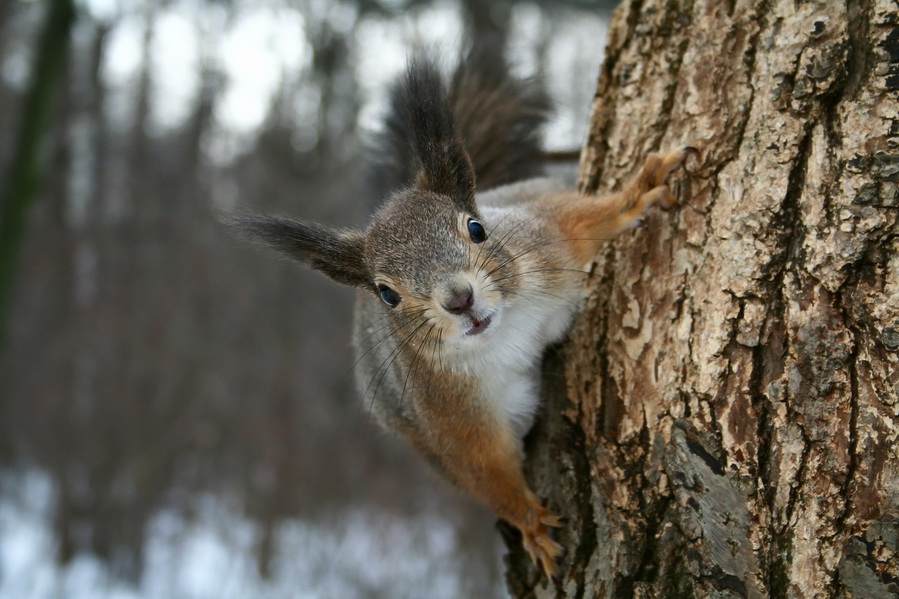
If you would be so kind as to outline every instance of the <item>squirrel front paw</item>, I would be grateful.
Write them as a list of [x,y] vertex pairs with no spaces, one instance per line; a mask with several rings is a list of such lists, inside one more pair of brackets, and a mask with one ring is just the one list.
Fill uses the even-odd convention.
[[622,210],[619,220],[619,230],[644,226],[644,214],[650,208],[657,205],[664,210],[670,209],[677,203],[677,199],[671,192],[667,183],[670,176],[675,170],[684,165],[690,154],[700,158],[699,150],[690,146],[684,146],[675,150],[662,154],[652,154],[648,156],[638,174],[628,182],[620,196],[622,205]]
[[700,159],[700,153],[696,148],[689,146],[685,146],[668,152],[664,154],[653,154],[649,155],[644,163],[640,177],[646,189],[651,189],[661,185],[665,184],[670,174],[685,163],[687,157],[692,155]]
[[695,148],[690,146],[684,146],[664,154],[651,154],[645,161],[640,173],[634,181],[640,192],[640,197],[637,203],[641,211],[658,204],[662,209],[668,210],[678,202],[667,186],[667,181],[672,172],[684,165],[688,157],[692,155],[699,158],[701,153]]
[[561,520],[541,505],[533,506],[527,525],[518,526],[522,536],[522,545],[534,563],[539,564],[544,573],[549,577],[555,576],[558,572],[557,558],[562,554],[562,547],[552,539],[549,533],[549,528],[557,528],[561,526]]

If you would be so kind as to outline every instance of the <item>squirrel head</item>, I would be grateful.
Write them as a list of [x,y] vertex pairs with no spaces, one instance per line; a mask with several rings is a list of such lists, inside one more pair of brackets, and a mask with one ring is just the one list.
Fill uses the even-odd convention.
[[502,243],[492,238],[474,203],[427,189],[416,188],[396,195],[376,215],[365,236],[365,258],[377,293],[398,324],[428,323],[440,339],[450,341],[481,334],[501,314],[505,294],[513,281],[498,281],[499,276],[514,268]]
[[475,175],[473,165],[456,130],[445,87],[435,67],[427,61],[413,60],[393,102],[409,121],[409,152],[417,169],[409,187],[390,195],[365,231],[339,230],[282,217],[238,217],[234,222],[242,232],[319,271],[337,282],[374,293],[382,302],[396,328],[429,324],[438,338],[448,341],[481,334],[501,315],[504,293],[515,289],[517,279],[502,277],[515,267],[502,243],[492,239],[475,203]]
[[377,295],[397,331],[427,322],[432,338],[451,341],[479,335],[496,322],[502,311],[505,294],[517,287],[516,278],[503,279],[516,267],[501,239],[493,239],[474,201],[474,174],[461,143],[444,146],[443,150],[456,155],[437,161],[438,171],[422,169],[413,187],[393,194],[375,214],[366,230],[341,230],[280,216],[244,216],[233,219],[233,223],[243,234],[321,272],[335,281]]

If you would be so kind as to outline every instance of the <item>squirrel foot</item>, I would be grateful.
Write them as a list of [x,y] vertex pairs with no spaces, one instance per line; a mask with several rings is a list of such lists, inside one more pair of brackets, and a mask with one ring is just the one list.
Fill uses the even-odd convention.
[[538,505],[533,507],[534,513],[528,526],[519,526],[522,536],[522,544],[533,562],[539,565],[548,578],[558,574],[557,558],[562,554],[562,547],[549,536],[549,527],[556,528],[561,527],[561,520],[542,506]]

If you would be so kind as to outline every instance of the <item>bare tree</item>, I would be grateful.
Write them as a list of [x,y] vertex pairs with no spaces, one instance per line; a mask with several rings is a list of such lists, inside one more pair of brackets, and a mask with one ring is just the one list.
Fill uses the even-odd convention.
[[[28,212],[37,192],[43,169],[42,155],[64,72],[71,28],[75,17],[75,10],[71,0],[53,0],[48,6],[34,61],[29,88],[22,104],[22,114],[9,167],[6,171],[6,182],[0,185],[0,342],[4,336],[5,324],[15,274],[15,270]],[[5,22],[7,7],[3,6],[2,13]]]
[[516,597],[899,597],[899,225],[899,93],[899,5],[895,0],[786,2],[625,1],[614,14],[581,169],[584,190],[613,189],[652,151],[689,143],[703,149],[704,159],[682,178],[680,207],[610,245],[591,277],[594,292],[565,345],[547,360],[546,408],[528,442],[530,478],[553,512],[569,517],[560,539],[567,548],[559,581],[543,580],[518,549],[510,558],[509,585]]

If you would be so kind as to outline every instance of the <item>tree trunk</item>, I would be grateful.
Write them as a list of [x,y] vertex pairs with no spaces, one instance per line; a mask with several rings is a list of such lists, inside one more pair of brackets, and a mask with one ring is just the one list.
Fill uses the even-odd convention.
[[651,214],[646,228],[623,234],[598,262],[591,280],[593,292],[566,343],[546,358],[546,407],[527,442],[529,479],[553,511],[568,518],[558,537],[567,550],[558,581],[542,579],[513,540],[507,580],[515,597],[798,597],[897,598],[899,594],[899,197],[899,4],[895,0],[791,2],[633,0],[624,2],[614,14],[581,168],[583,189],[611,191],[639,166],[648,153],[690,143],[704,153],[677,185],[681,206],[670,212]]
[[42,153],[46,143],[60,84],[63,78],[71,31],[76,14],[72,0],[52,0],[48,6],[31,73],[30,83],[22,104],[22,112],[9,166],[5,171],[6,182],[0,183],[0,345],[5,335],[6,320],[10,307],[16,267],[25,230],[28,212],[38,192],[38,187],[43,174]]

